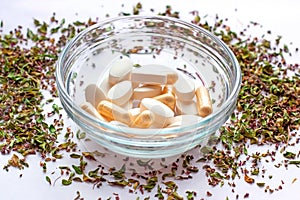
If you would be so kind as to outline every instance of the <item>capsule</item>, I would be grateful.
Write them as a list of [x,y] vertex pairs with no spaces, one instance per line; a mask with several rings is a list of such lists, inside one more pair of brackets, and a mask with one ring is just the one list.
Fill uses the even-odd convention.
[[113,120],[119,121],[128,125],[129,123],[130,125],[130,117],[128,113],[128,111],[117,105],[111,102],[106,100],[103,100],[98,104],[97,109],[98,113],[102,115],[108,121],[115,121]]
[[88,102],[85,102],[81,104],[80,107],[87,112],[93,116],[103,121],[107,121],[97,112],[97,110],[92,104]]
[[176,102],[175,97],[171,94],[173,93],[165,93],[158,96],[152,98],[155,99],[163,103],[169,107],[170,109],[174,110]]
[[203,86],[199,86],[196,90],[195,95],[196,93],[197,107],[198,115],[202,117],[205,117],[212,113],[212,105],[208,89],[207,88]]
[[154,120],[154,114],[149,110],[145,110],[141,112],[135,119],[131,125],[131,127],[138,128],[148,128],[153,124]]

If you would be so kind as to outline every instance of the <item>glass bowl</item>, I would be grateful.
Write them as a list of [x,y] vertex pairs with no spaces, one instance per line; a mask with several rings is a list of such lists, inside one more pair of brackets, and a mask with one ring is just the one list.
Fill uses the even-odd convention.
[[[241,83],[241,73],[239,65],[233,53],[221,40],[209,32],[197,26],[178,19],[159,16],[128,16],[109,19],[85,29],[72,39],[66,46],[59,57],[56,70],[57,86],[62,105],[70,118],[95,141],[105,148],[120,154],[140,158],[162,158],[181,154],[200,144],[217,131],[228,119],[236,107],[236,101]],[[104,78],[108,76],[107,72],[111,62],[123,56],[129,56],[136,66],[152,64],[164,65],[173,69],[186,79],[190,79],[208,88],[212,102],[213,112],[198,122],[184,126],[169,128],[152,128],[144,129],[125,127],[99,120],[83,110],[79,105],[85,101],[85,88],[90,84],[99,85]]]

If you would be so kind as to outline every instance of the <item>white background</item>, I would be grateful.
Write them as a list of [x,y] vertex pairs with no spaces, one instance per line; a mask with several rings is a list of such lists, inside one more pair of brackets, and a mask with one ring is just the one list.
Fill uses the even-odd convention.
[[[299,9],[300,7],[300,1],[294,0],[278,1],[280,0],[256,0],[248,1],[228,0],[166,1],[152,0],[150,1],[140,1],[143,6],[143,12],[149,13],[151,8],[154,8],[154,13],[163,12],[166,5],[171,5],[174,11],[179,11],[182,19],[190,21],[192,16],[189,12],[194,10],[198,10],[201,17],[207,15],[207,19],[212,18],[217,14],[222,18],[229,18],[234,30],[241,30],[247,26],[250,21],[257,22],[263,25],[263,30],[271,30],[273,35],[283,35],[283,41],[287,44],[293,43],[293,48],[300,47],[299,31],[300,19]],[[39,165],[41,159],[37,156],[29,156],[27,160],[31,166],[23,170],[12,169],[8,172],[1,169],[6,164],[8,157],[0,155],[0,198],[5,200],[28,199],[35,200],[42,199],[46,200],[55,199],[74,199],[76,196],[76,191],[80,191],[82,197],[89,200],[101,198],[106,199],[110,197],[114,198],[113,192],[119,193],[121,199],[135,199],[140,195],[142,200],[142,195],[134,194],[129,195],[127,189],[123,190],[115,187],[104,186],[99,189],[94,187],[90,184],[73,184],[70,186],[62,186],[61,181],[57,181],[55,185],[50,186],[45,180],[45,175]],[[86,20],[91,17],[93,19],[99,18],[99,20],[103,19],[108,12],[112,16],[117,16],[120,11],[131,12],[133,6],[139,1],[130,1],[112,0],[108,1],[100,0],[27,0],[6,0],[1,2],[0,7],[0,18],[4,23],[4,30],[8,31],[21,24],[24,28],[33,26],[33,18],[48,21],[54,11],[58,19],[65,18],[69,23],[78,20]],[[236,193],[232,193],[232,188],[228,187],[226,182],[223,187],[218,186],[214,188],[208,186],[204,173],[198,173],[191,181],[178,182],[179,190],[183,195],[185,190],[193,190],[198,192],[196,199],[209,199],[216,200],[235,199],[236,194],[240,195],[239,199],[243,199],[243,195],[248,192],[250,195],[248,199],[254,200],[275,199],[273,200],[298,199],[300,184],[300,176],[299,169],[294,166],[290,166],[288,170],[282,168],[276,169],[272,163],[261,166],[267,170],[266,176],[273,175],[272,179],[264,179],[271,187],[275,188],[280,184],[284,189],[271,195],[255,185],[249,185],[242,179],[234,181],[236,185],[234,189]],[[49,171],[53,170],[54,176],[59,174],[58,166],[72,163],[68,158],[48,165]],[[300,62],[300,55],[295,53],[292,48],[293,57],[293,61]],[[206,193],[207,189],[214,195],[207,198]],[[260,37],[262,33],[252,31],[253,35]],[[292,183],[295,177],[299,180]],[[154,195],[145,193],[145,196]],[[299,150],[299,146],[294,148]]]

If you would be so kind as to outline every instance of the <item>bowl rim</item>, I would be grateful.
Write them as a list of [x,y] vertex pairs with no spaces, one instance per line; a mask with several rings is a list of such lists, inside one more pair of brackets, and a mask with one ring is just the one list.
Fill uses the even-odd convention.
[[208,123],[212,121],[219,116],[230,106],[236,102],[241,85],[242,74],[241,73],[241,69],[236,57],[230,48],[220,39],[217,36],[205,29],[192,23],[176,18],[166,16],[146,15],[133,15],[129,16],[123,16],[113,17],[103,20],[92,25],[83,30],[72,38],[65,46],[61,52],[56,63],[56,68],[55,73],[57,86],[60,97],[64,99],[70,105],[71,105],[74,112],[82,116],[86,119],[93,124],[98,125],[102,127],[112,131],[125,133],[134,131],[133,135],[134,134],[137,136],[146,135],[154,132],[152,131],[158,129],[141,129],[128,127],[124,127],[116,126],[100,120],[85,112],[81,109],[79,105],[75,104],[71,97],[67,92],[65,85],[62,79],[61,66],[63,62],[65,55],[69,51],[73,44],[85,35],[92,30],[113,22],[118,21],[129,20],[136,21],[134,20],[149,19],[167,21],[174,23],[178,23],[186,27],[190,27],[197,30],[202,33],[209,37],[215,42],[223,48],[226,54],[230,59],[234,67],[236,75],[236,80],[232,89],[232,91],[219,109],[209,115],[198,122],[190,125],[183,126],[170,128],[161,128],[159,134],[161,135],[172,134],[180,132],[188,131],[195,128],[204,126]]

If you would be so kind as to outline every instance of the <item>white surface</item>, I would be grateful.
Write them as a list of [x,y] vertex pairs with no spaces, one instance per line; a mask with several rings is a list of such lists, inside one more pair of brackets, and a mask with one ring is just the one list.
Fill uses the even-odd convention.
[[[150,8],[154,8],[156,13],[165,11],[165,5],[172,5],[173,11],[180,11],[180,15],[182,19],[191,20],[192,16],[188,13],[193,10],[198,10],[201,16],[207,15],[207,19],[212,18],[217,14],[222,18],[228,17],[232,26],[241,29],[246,28],[250,21],[258,22],[264,26],[265,30],[271,30],[273,35],[282,35],[284,41],[288,44],[292,42],[296,48],[300,46],[299,31],[300,18],[299,13],[300,1],[294,0],[281,1],[267,0],[253,0],[251,1],[231,0],[166,1],[153,0],[149,1],[141,1],[145,12],[149,12]],[[50,186],[45,180],[46,175],[51,176],[53,182],[55,177],[59,177],[59,173],[58,166],[65,165],[70,165],[75,161],[68,159],[57,160],[57,162],[47,164],[48,171],[45,175],[39,165],[41,160],[38,156],[29,156],[27,160],[31,166],[21,171],[16,169],[10,168],[9,172],[0,170],[0,199],[10,200],[23,199],[39,200],[62,199],[73,199],[77,196],[76,191],[80,191],[82,197],[87,200],[100,198],[105,199],[110,198],[115,199],[114,192],[119,193],[121,199],[135,199],[139,196],[143,199],[141,193],[133,194],[128,194],[128,188],[123,190],[117,187],[111,187],[104,184],[101,188],[93,188],[93,184],[80,183],[76,183],[69,186],[62,186],[60,178],[54,185]],[[65,18],[69,23],[78,20],[86,20],[91,17],[93,19],[103,19],[108,12],[112,16],[116,16],[121,11],[131,12],[133,6],[139,1],[132,1],[70,0],[6,0],[1,2],[0,9],[0,18],[4,23],[4,27],[6,31],[10,30],[18,25],[25,27],[32,27],[33,18],[48,21],[54,11],[58,19]],[[225,184],[222,188],[218,186],[214,188],[208,185],[204,172],[199,172],[188,181],[178,182],[179,186],[178,192],[184,195],[186,190],[192,190],[197,191],[197,195],[195,199],[200,199],[225,200],[228,196],[230,200],[235,199],[236,194],[240,195],[239,199],[244,199],[243,195],[249,191],[250,197],[247,199],[256,200],[272,199],[275,200],[294,199],[298,198],[300,183],[300,176],[299,169],[295,166],[289,166],[288,170],[282,167],[278,169],[273,166],[281,160],[276,160],[275,163],[270,162],[262,166],[267,171],[265,176],[273,175],[272,179],[264,179],[272,188],[276,188],[281,184],[283,189],[271,195],[255,185],[250,185],[244,182],[243,178],[239,180],[235,179],[235,194],[230,190],[234,189]],[[0,156],[0,168],[6,164],[8,157]],[[300,54],[294,54],[294,60],[299,61]],[[206,193],[207,189],[214,195],[207,198]],[[265,151],[275,149],[272,147],[266,147]],[[261,36],[260,33],[254,31],[253,35]],[[144,197],[153,195],[146,192]],[[294,178],[299,180],[292,184]],[[300,147],[290,147],[298,150]],[[284,180],[284,185],[280,182]],[[252,147],[253,151],[257,150]]]

